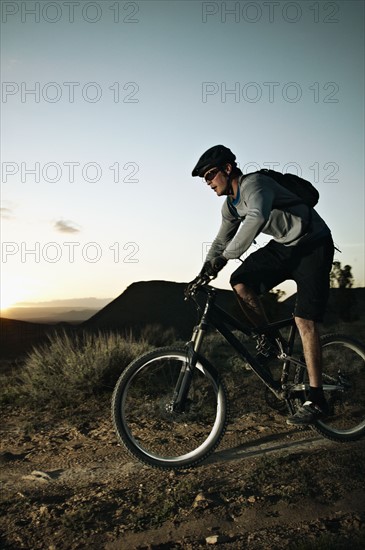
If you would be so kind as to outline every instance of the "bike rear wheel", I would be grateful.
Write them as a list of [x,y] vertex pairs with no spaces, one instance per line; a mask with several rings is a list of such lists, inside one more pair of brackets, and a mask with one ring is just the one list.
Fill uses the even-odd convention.
[[[323,383],[324,391],[330,410],[330,415],[325,419],[317,422],[310,427],[330,439],[342,442],[353,441],[365,435],[365,347],[354,339],[340,334],[330,334],[321,337],[321,343],[323,371]],[[308,385],[307,371],[301,367],[297,370],[296,382]],[[303,401],[307,399],[307,392],[304,392]]]
[[112,401],[112,418],[118,437],[130,454],[139,460],[152,466],[165,469],[177,469],[193,466],[205,459],[218,445],[224,433],[227,421],[227,399],[225,386],[214,368],[203,358],[199,358],[194,369],[183,413],[172,409],[171,405],[180,373],[188,364],[187,351],[182,348],[163,348],[146,354],[132,362],[121,375],[114,390]]

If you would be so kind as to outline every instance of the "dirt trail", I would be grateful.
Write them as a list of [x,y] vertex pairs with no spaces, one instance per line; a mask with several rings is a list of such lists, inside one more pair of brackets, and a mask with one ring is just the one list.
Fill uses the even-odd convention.
[[193,549],[206,548],[208,543],[229,549],[258,549],[295,548],[295,544],[305,540],[317,543],[325,537],[332,543],[345,545],[331,548],[364,548],[365,508],[364,503],[365,441],[342,446],[322,438],[311,430],[297,430],[287,426],[284,417],[274,412],[263,410],[244,415],[230,426],[218,450],[197,468],[179,472],[159,471],[134,461],[123,450],[116,438],[109,418],[108,403],[99,403],[58,420],[49,409],[38,415],[21,410],[4,410],[1,448],[1,530],[0,547],[5,550],[140,549]]

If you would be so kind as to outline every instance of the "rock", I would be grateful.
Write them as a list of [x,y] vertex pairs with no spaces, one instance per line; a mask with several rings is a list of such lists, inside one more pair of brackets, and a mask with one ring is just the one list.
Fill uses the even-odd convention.
[[207,503],[208,501],[207,497],[205,496],[203,492],[201,492],[196,495],[196,496],[193,503],[193,508],[195,508],[199,506],[199,505],[203,503]]
[[39,471],[34,471],[29,475],[22,476],[22,479],[27,480],[34,481],[38,481],[44,483],[51,481],[51,478],[47,473]]
[[228,541],[229,540],[227,536],[216,534],[218,535],[212,535],[205,538],[206,544],[214,545],[215,544],[220,544]]

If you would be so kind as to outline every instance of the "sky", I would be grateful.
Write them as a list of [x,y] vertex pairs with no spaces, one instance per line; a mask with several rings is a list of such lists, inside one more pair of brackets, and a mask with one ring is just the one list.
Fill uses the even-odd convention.
[[[191,281],[200,270],[205,255],[219,227],[222,202],[200,179],[190,175],[200,155],[212,145],[223,144],[233,150],[244,173],[263,167],[298,173],[314,182],[320,192],[319,212],[331,229],[337,248],[336,260],[351,265],[356,286],[365,286],[364,249],[364,4],[361,0],[328,2],[296,1],[205,2],[197,1],[61,1],[2,1],[1,68],[2,89],[1,108],[1,212],[2,246],[1,251],[2,309],[16,303],[69,299],[117,297],[133,282],[160,279],[180,282]],[[229,288],[229,276],[240,263],[231,260],[214,283],[219,288]],[[281,287],[289,294],[296,290],[292,282]],[[259,238],[255,248],[268,242],[267,236]]]

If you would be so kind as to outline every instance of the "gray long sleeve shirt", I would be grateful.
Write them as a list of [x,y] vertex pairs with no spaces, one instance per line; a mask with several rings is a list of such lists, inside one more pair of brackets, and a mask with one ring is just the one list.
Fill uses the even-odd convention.
[[[272,236],[274,240],[287,246],[295,246],[303,242],[308,242],[330,234],[329,228],[315,210],[310,208],[303,204],[285,207],[298,197],[279,184],[267,175],[255,173],[245,177],[240,175],[238,195],[233,203],[241,219],[237,219],[231,212],[227,204],[228,196],[222,207],[222,220],[220,228],[205,260],[209,260],[221,254],[228,260],[239,258],[250,246],[260,232]],[[312,215],[309,227],[308,221]],[[276,203],[281,207],[275,208]]]

